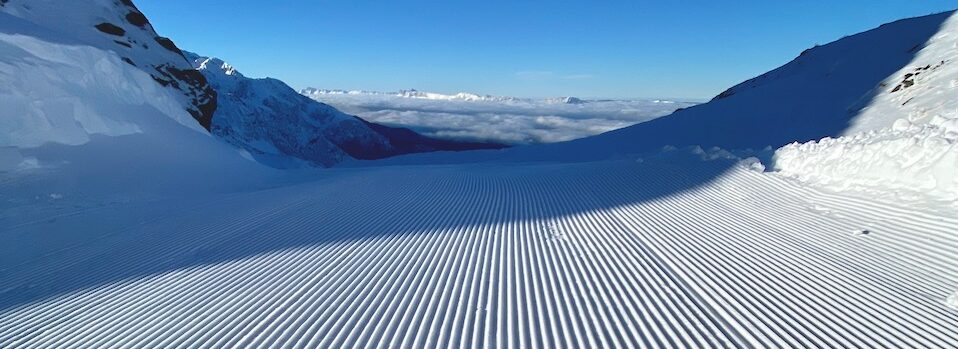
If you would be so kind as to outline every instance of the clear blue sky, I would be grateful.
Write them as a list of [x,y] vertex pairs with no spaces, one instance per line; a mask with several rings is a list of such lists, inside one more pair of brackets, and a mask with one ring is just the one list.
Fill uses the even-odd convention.
[[262,0],[136,0],[161,35],[170,36],[181,48],[225,59],[249,77],[278,77],[292,86],[389,91],[407,88],[447,93],[463,91],[512,96],[651,97],[708,98],[741,81],[788,62],[802,50],[897,19],[930,14],[958,7],[954,0],[825,0],[791,1],[750,0],[738,1],[709,0],[525,1],[503,0],[470,1]]

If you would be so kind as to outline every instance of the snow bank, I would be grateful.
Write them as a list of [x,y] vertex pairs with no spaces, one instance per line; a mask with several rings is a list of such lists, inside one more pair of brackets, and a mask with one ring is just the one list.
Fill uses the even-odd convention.
[[958,133],[948,132],[942,128],[927,126],[913,126],[903,130],[889,129],[862,133],[855,136],[835,138],[826,138],[820,141],[789,145],[777,150],[775,157],[775,167],[783,174],[804,181],[814,182],[838,189],[857,189],[902,192],[919,191],[938,198],[950,200],[958,199],[958,146]]
[[838,189],[856,189],[904,194],[920,193],[924,196],[947,200],[958,199],[958,123],[958,64],[954,64],[958,57],[958,19],[953,16],[943,23],[941,30],[924,45],[913,61],[878,86],[874,98],[851,123],[843,136],[800,144],[794,143],[778,149],[775,155],[775,168],[783,174],[804,181],[812,182]]

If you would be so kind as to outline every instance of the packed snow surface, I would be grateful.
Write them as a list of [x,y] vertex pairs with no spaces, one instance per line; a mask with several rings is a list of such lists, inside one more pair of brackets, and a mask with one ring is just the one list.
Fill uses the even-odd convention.
[[327,90],[308,88],[300,91],[305,95],[370,121],[390,125],[408,127],[426,135],[440,138],[490,141],[509,144],[545,143],[563,141],[585,137],[621,128],[668,114],[678,109],[694,105],[694,102],[662,100],[587,100],[571,97],[537,99],[493,96],[462,93],[450,95],[410,90],[388,93],[364,91]]
[[[43,217],[5,216],[0,284],[0,347],[451,347],[736,347],[759,346],[854,347],[955,347],[958,343],[958,312],[947,307],[958,281],[958,220],[953,216],[814,190],[722,157],[676,150],[638,161],[614,161],[572,164],[475,165],[327,170],[300,184],[180,198],[96,204],[67,188],[23,190],[17,181],[2,181],[4,196],[44,203],[51,211]],[[868,236],[848,233],[867,228]]]

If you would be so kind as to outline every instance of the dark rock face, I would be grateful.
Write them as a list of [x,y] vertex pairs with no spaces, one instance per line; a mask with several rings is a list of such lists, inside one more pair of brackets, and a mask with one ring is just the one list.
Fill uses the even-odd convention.
[[116,36],[123,36],[127,33],[124,29],[113,24],[104,22],[96,25],[95,28],[104,33]]
[[128,22],[132,24],[142,28],[149,23],[147,19],[143,14],[138,11],[131,11],[125,16]]
[[199,72],[193,69],[182,69],[166,64],[154,67],[156,74],[151,74],[156,81],[164,86],[171,87],[183,92],[191,97],[191,108],[186,109],[206,130],[211,130],[212,121],[212,117],[216,109],[217,101],[216,92],[208,83],[206,77]]
[[178,47],[169,38],[157,36],[156,38],[155,36],[155,41],[163,47],[170,51],[182,54],[182,53]]

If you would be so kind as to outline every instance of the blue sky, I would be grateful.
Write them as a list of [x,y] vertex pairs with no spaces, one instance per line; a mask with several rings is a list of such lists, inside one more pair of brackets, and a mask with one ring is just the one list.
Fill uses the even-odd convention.
[[490,94],[534,97],[555,96],[708,98],[737,83],[788,62],[804,49],[868,29],[893,20],[944,11],[958,6],[952,0],[730,1],[710,0],[656,1],[455,1],[286,0],[282,1],[222,0],[194,1],[170,0],[137,0],[160,34],[171,37],[181,48],[222,58],[250,77],[277,77],[295,88],[310,87],[389,91],[412,88],[428,91],[452,93],[462,91]]

